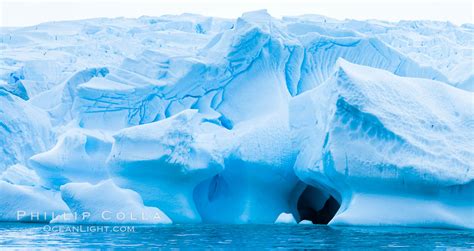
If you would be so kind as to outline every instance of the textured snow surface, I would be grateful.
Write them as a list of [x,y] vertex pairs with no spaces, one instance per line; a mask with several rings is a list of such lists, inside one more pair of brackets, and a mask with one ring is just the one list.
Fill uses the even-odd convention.
[[[273,223],[288,213],[295,222],[364,225],[390,225],[474,228],[474,197],[474,96],[474,32],[472,24],[457,26],[449,23],[425,21],[403,21],[399,22],[339,20],[313,15],[275,19],[264,11],[254,11],[233,20],[192,15],[84,20],[46,23],[22,28],[1,28],[0,36],[0,220],[17,220],[17,211],[30,212],[66,212],[52,221],[58,223],[129,223],[145,224],[198,222],[221,223]],[[114,216],[122,211],[138,216],[139,220],[103,219],[101,213],[108,210]],[[85,220],[69,217],[85,212],[93,214]],[[142,220],[142,214],[149,216],[157,214],[162,218]]]

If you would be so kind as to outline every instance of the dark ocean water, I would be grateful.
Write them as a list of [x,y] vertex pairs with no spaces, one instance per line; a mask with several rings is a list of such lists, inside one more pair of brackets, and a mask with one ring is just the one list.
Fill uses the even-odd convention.
[[465,230],[371,227],[332,227],[321,225],[224,225],[201,224],[183,225],[178,224],[148,227],[140,226],[91,226],[85,225],[77,226],[6,223],[0,223],[0,249],[9,248],[146,248],[154,247],[161,248],[295,248],[329,249],[406,248],[438,249],[455,248],[474,249],[474,231]]

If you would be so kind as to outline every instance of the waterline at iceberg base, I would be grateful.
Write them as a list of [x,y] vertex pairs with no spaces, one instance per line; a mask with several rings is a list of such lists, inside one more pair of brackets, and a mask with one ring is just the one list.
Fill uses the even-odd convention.
[[190,223],[249,224],[326,224],[330,225],[453,228],[474,229],[474,73],[473,66],[474,30],[472,24],[457,26],[449,23],[425,21],[403,21],[399,22],[336,20],[314,15],[276,19],[264,11],[248,12],[235,20],[192,15],[84,20],[46,23],[24,28],[2,28],[0,38],[0,221],[63,224],[186,224]]

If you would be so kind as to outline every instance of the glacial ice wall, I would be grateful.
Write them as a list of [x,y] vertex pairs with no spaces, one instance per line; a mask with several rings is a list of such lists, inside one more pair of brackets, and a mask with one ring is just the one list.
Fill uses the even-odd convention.
[[[404,21],[397,23],[378,21],[335,20],[315,15],[275,19],[263,10],[244,14],[235,20],[189,15],[133,18],[97,19],[46,23],[24,28],[2,28],[0,32],[0,172],[0,220],[27,221],[29,212],[65,213],[57,218],[50,214],[42,220],[63,223],[89,222],[107,224],[97,215],[106,210],[159,215],[157,219],[137,221],[137,225],[178,222],[247,223],[272,223],[282,216],[304,222],[355,225],[392,225],[473,228],[474,199],[473,174],[474,155],[473,120],[473,65],[474,31],[471,24],[459,26],[448,23],[424,21]],[[68,215],[86,211],[95,214],[86,220],[67,220]],[[22,218],[15,217],[18,210],[22,210]]]

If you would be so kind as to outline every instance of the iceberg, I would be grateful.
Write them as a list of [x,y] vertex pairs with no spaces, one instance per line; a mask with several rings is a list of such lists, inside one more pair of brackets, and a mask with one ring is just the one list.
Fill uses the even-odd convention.
[[69,211],[66,205],[60,197],[58,192],[48,190],[38,187],[23,185],[17,185],[1,180],[0,181],[0,198],[2,199],[0,209],[0,221],[15,222],[49,222],[57,215],[63,214]]
[[115,141],[108,160],[110,173],[118,185],[139,192],[147,205],[155,206],[161,209],[175,222],[200,222],[201,218],[195,206],[193,198],[193,191],[197,184],[223,170],[223,159],[218,149],[223,148],[216,144],[217,139],[215,133],[225,129],[207,121],[205,117],[199,114],[194,110],[187,110],[167,119],[153,123],[128,128],[121,131],[114,137]]
[[307,220],[303,220],[298,223],[299,224],[305,225],[309,225],[313,224],[311,221]]
[[286,112],[271,114],[265,117],[240,123],[231,130],[232,134],[226,138],[229,145],[224,155],[224,170],[198,185],[194,191],[194,198],[204,222],[221,223],[273,223],[282,211],[291,212],[296,211],[296,199],[303,188],[293,170],[293,166],[297,153],[293,147]]
[[4,90],[0,89],[0,144],[2,147],[2,151],[0,151],[0,172],[12,165],[19,164],[26,165],[30,157],[35,154],[47,150],[53,143],[53,135],[51,131],[51,124],[48,116],[46,112],[38,108],[31,105],[26,101]]
[[[26,214],[45,211],[50,215],[41,221],[56,223],[134,223],[123,219],[103,221],[99,215],[104,211],[151,216],[157,214],[160,219],[148,218],[136,224],[195,223],[247,223],[270,224],[292,216],[292,222],[339,225],[377,225],[473,228],[474,194],[473,80],[474,30],[471,24],[462,25],[433,21],[402,21],[398,22],[338,20],[316,15],[276,18],[263,10],[245,13],[235,20],[188,14],[173,16],[81,20],[44,23],[29,27],[0,29],[0,221],[25,221],[15,217],[19,209]],[[72,217],[85,212],[92,214],[86,220]]]
[[92,182],[96,183],[107,178],[108,176],[105,166],[105,162],[112,146],[111,138],[96,131],[86,131],[78,129],[72,129],[67,131],[60,136],[56,145],[50,150],[35,155],[29,158],[29,163],[43,179],[47,187],[58,189],[62,185],[72,182]]
[[290,104],[290,122],[294,141],[303,145],[295,163],[295,173],[305,182],[333,194],[341,202],[341,207],[330,223],[334,225],[390,225],[473,228],[472,213],[474,209],[473,198],[474,159],[473,114],[473,97],[471,93],[431,80],[399,77],[385,71],[349,63],[339,59],[337,70],[327,82],[293,99]]
[[[278,217],[275,222],[275,224],[297,224],[296,220],[295,220],[293,215],[291,214],[285,213],[281,213]],[[305,224],[304,222],[303,224]]]
[[[57,216],[50,222],[53,224],[146,224],[170,224],[171,220],[160,210],[156,208],[143,206],[143,202],[139,194],[133,191],[119,188],[110,180],[106,180],[94,185],[87,183],[71,183],[61,186],[61,197],[66,203],[70,210],[70,213],[65,213]],[[99,199],[97,195],[100,195]]]

